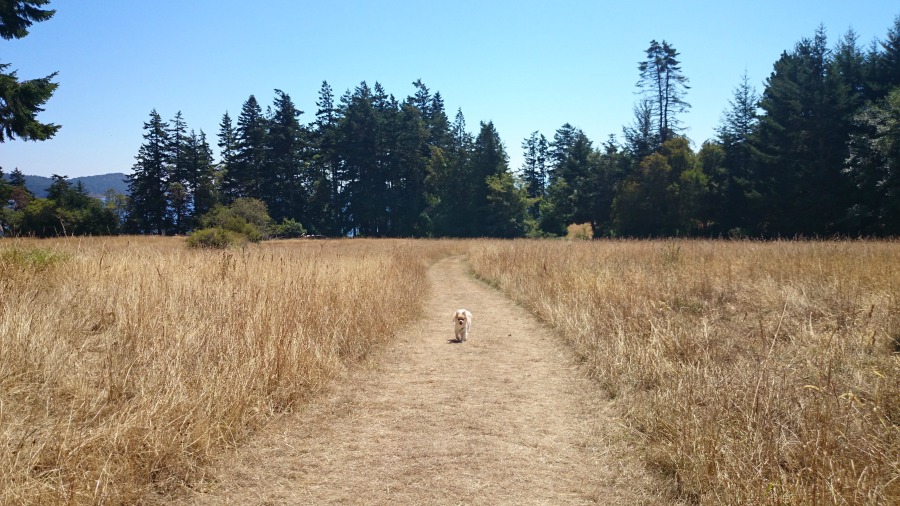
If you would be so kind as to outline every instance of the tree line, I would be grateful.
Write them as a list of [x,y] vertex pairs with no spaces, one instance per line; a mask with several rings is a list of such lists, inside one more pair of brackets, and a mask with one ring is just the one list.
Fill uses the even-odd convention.
[[[130,197],[110,195],[100,207],[116,219],[104,221],[110,233],[183,234],[202,226],[204,216],[245,199],[259,200],[276,223],[300,223],[307,232],[329,236],[411,237],[507,237],[563,235],[571,223],[590,223],[595,236],[636,237],[684,236],[737,237],[892,236],[900,232],[900,16],[883,39],[864,49],[851,29],[830,47],[823,26],[780,56],[759,95],[744,75],[724,112],[716,136],[695,150],[683,132],[681,116],[689,109],[689,80],[681,69],[678,50],[666,41],[652,41],[636,67],[641,98],[635,105],[633,122],[622,129],[621,142],[615,135],[598,145],[568,122],[548,137],[537,131],[522,141],[524,164],[514,172],[494,124],[485,121],[471,134],[461,110],[450,120],[441,95],[416,80],[413,94],[400,101],[377,84],[363,82],[337,99],[328,83],[322,82],[314,115],[307,124],[288,93],[276,89],[273,103],[264,110],[254,95],[245,100],[235,121],[225,112],[217,134],[218,159],[205,133],[190,130],[180,112],[168,122],[151,110],[129,182]],[[41,233],[27,227],[24,217],[33,214],[21,197],[5,209],[7,227],[21,233]],[[67,233],[96,233],[97,227],[76,226],[70,218]],[[56,201],[54,209],[67,209]]]

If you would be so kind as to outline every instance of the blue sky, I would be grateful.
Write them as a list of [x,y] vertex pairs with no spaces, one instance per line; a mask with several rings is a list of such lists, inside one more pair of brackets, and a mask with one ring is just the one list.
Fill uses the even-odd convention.
[[352,1],[271,0],[266,2],[219,0],[74,0],[50,2],[58,12],[52,20],[34,25],[28,38],[0,42],[0,62],[11,63],[21,78],[37,78],[58,70],[58,89],[39,119],[63,125],[56,137],[46,142],[8,141],[0,146],[0,164],[7,173],[17,167],[26,174],[79,176],[130,171],[142,140],[142,126],[154,108],[167,120],[180,110],[190,128],[206,132],[213,146],[224,111],[236,118],[244,101],[253,93],[264,106],[271,104],[275,88],[285,91],[304,112],[301,122],[312,122],[319,85],[326,79],[339,96],[363,81],[380,83],[400,100],[413,93],[412,82],[420,78],[432,91],[441,91],[450,118],[461,107],[470,131],[477,132],[479,121],[493,121],[505,144],[513,170],[521,166],[521,141],[536,129],[549,138],[566,121],[582,129],[598,145],[633,121],[638,63],[652,39],[669,41],[681,54],[682,68],[691,88],[685,98],[693,107],[680,117],[696,148],[713,133],[744,71],[759,93],[778,56],[824,23],[832,45],[852,26],[864,47],[885,36],[900,8],[896,1],[867,0],[693,1],[479,1],[425,2],[408,0]]

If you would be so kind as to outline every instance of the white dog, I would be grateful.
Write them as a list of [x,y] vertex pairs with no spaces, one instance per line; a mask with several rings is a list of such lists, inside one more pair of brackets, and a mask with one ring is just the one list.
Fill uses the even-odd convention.
[[455,312],[453,318],[456,338],[458,342],[463,342],[467,340],[468,334],[471,326],[472,318],[472,314],[468,311],[464,309],[460,309]]

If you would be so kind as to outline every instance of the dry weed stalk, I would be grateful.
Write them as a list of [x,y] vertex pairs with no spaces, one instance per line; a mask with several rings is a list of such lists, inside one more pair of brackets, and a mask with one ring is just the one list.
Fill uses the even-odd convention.
[[900,504],[900,257],[900,246],[895,242],[813,242],[609,241],[589,243],[517,241],[480,243],[469,256],[475,273],[523,303],[569,339],[595,376],[618,402],[629,421],[648,440],[647,463],[671,479],[673,500],[702,504]]
[[286,241],[222,252],[188,250],[180,239],[124,237],[46,241],[10,240],[0,242],[0,490],[0,504],[133,503],[150,490],[164,492],[195,481],[212,455],[241,441],[273,414],[294,408],[328,384],[329,379],[391,338],[397,323],[416,316],[426,288],[426,260],[446,254],[449,243],[433,241],[412,249],[406,241]]

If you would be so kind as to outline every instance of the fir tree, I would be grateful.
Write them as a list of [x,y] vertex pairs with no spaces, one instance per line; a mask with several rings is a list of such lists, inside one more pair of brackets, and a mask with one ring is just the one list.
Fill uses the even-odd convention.
[[129,216],[133,227],[137,232],[155,234],[165,234],[171,226],[171,218],[168,212],[167,196],[169,191],[168,179],[171,162],[169,128],[154,108],[150,114],[150,120],[144,124],[144,144],[140,147],[136,163],[133,167],[133,173],[127,177],[130,196],[130,205]]
[[[20,81],[15,71],[7,72],[10,64],[0,62],[0,143],[18,138],[36,141],[50,139],[61,127],[51,123],[42,123],[37,120],[37,114],[44,110],[42,106],[48,101],[59,85],[52,81],[56,73],[43,78]],[[0,37],[7,40],[24,38],[28,33],[28,28],[34,23],[48,20],[55,14],[55,10],[40,9],[50,0],[0,0]]]

